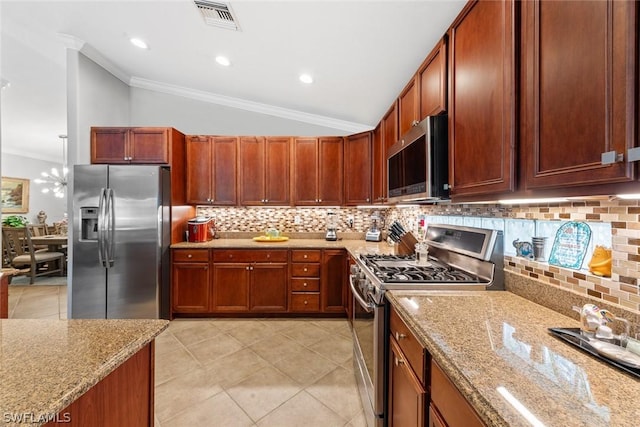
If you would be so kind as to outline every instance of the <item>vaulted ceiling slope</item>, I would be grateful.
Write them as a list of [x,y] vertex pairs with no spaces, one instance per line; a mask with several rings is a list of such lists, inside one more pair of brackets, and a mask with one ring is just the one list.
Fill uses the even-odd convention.
[[[12,86],[2,91],[2,151],[36,152],[41,155],[59,156],[59,134],[66,132],[66,93],[65,48],[58,34],[67,34],[82,40],[121,72],[119,76],[132,86],[165,90],[186,96],[190,93],[214,103],[230,102],[239,109],[258,105],[276,115],[282,114],[312,123],[332,123],[347,130],[371,128],[376,124],[425,57],[464,5],[465,1],[390,0],[260,1],[240,0],[227,2],[241,30],[236,31],[208,25],[192,0],[118,1],[102,0],[63,1],[0,0],[1,38],[1,75]],[[129,37],[140,37],[148,43],[150,49],[142,50],[130,44]],[[224,68],[214,61],[217,55],[228,56],[232,65]],[[297,79],[300,73],[309,73],[315,80],[307,86]]]

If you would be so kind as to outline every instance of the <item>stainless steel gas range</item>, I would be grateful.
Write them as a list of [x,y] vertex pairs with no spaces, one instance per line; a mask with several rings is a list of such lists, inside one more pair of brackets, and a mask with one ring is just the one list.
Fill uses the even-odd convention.
[[353,299],[352,329],[354,344],[354,366],[368,426],[383,426],[387,424],[386,407],[388,340],[388,303],[383,295],[388,290],[504,290],[503,253],[503,237],[501,231],[449,225],[431,225],[427,229],[425,242],[428,246],[429,256],[427,260],[417,261],[413,255],[360,254],[351,267],[350,282]]

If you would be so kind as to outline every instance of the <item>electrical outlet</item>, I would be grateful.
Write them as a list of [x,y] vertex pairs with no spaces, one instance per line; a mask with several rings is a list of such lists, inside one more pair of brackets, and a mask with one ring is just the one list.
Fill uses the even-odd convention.
[[354,224],[354,216],[352,215],[348,215],[347,218],[347,224],[349,228],[353,228]]
[[302,222],[301,216],[297,215],[295,215],[294,220],[294,224],[298,225],[303,223]]

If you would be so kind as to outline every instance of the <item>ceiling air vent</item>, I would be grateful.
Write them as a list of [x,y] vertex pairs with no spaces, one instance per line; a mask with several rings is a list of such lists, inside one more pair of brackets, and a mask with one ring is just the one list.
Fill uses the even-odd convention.
[[206,23],[206,24],[232,30],[239,30],[240,28],[235,18],[229,5],[225,3],[216,2],[204,0],[193,0],[196,6],[202,15]]

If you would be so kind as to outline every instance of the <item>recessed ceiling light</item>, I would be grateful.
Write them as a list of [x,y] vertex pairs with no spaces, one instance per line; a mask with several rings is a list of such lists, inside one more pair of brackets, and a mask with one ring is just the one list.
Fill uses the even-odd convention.
[[307,74],[301,74],[299,77],[300,81],[307,84],[311,84],[313,81],[313,79],[311,75]]
[[148,46],[146,42],[141,39],[137,38],[131,38],[130,41],[133,45],[142,49],[148,49]]
[[215,59],[217,63],[223,66],[230,66],[231,62],[230,61],[227,57],[223,56],[217,56]]

